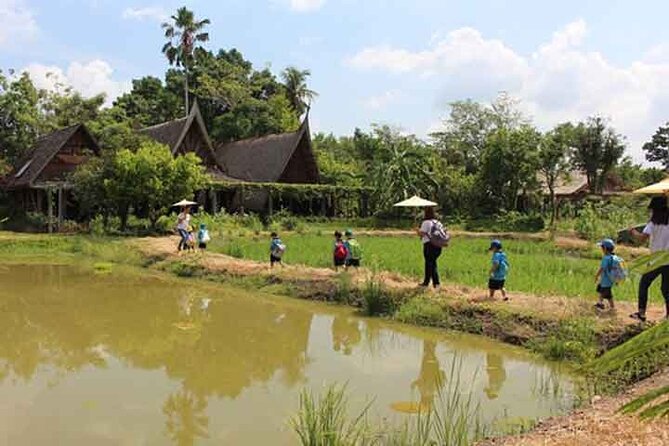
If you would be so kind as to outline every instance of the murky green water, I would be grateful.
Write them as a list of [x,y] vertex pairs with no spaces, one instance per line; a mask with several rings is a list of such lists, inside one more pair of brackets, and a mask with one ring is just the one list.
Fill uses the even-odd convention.
[[366,397],[374,397],[373,416],[399,422],[410,416],[391,409],[412,404],[429,405],[439,390],[439,383],[450,379],[452,359],[457,356],[462,362],[461,379],[472,387],[487,419],[543,416],[565,409],[571,402],[572,383],[555,366],[540,361],[521,350],[478,337],[454,335],[357,318],[350,311],[265,295],[255,296],[240,290],[163,278],[121,274],[97,275],[69,266],[0,266],[0,443],[15,445],[65,444],[72,445],[234,444],[241,445],[296,444],[286,420],[296,412],[298,392],[306,386],[316,389],[333,382],[347,382],[354,404],[362,407]]

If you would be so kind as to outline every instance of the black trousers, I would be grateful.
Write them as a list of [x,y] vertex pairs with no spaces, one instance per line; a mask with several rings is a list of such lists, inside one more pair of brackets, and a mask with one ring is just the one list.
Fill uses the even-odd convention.
[[654,280],[661,275],[661,289],[665,302],[667,314],[669,316],[669,265],[665,265],[647,273],[642,276],[639,284],[638,305],[639,313],[645,314],[647,308],[648,298],[648,290]]
[[431,281],[435,287],[440,285],[439,273],[438,272],[437,260],[442,252],[442,248],[437,247],[428,242],[423,244],[423,253],[425,261],[425,270],[423,286],[429,286]]

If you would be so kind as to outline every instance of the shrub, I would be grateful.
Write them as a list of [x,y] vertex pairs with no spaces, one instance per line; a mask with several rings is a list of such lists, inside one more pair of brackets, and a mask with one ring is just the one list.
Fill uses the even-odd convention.
[[238,259],[244,258],[244,251],[242,245],[236,241],[233,241],[226,246],[224,250],[225,254],[235,258],[240,258]]
[[388,299],[385,295],[381,281],[375,277],[371,277],[366,281],[362,291],[362,305],[364,314],[368,316],[373,316],[385,313],[389,310],[389,303]]

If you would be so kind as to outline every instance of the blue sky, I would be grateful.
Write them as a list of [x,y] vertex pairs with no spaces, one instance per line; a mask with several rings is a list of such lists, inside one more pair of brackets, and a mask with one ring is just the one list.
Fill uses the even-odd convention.
[[641,160],[640,145],[669,117],[669,29],[666,25],[669,2],[655,1],[590,0],[551,2],[516,0],[232,0],[204,1],[100,0],[0,0],[0,67],[28,70],[42,87],[51,85],[44,75],[50,71],[88,96],[104,90],[112,98],[129,88],[130,79],[149,74],[161,76],[167,65],[160,51],[163,41],[160,22],[182,4],[211,19],[209,49],[236,47],[258,67],[270,66],[276,73],[289,64],[312,70],[311,87],[321,94],[313,107],[313,128],[348,135],[357,126],[365,128],[375,122],[392,124],[422,137],[440,126],[440,119],[448,113],[448,101],[467,98],[489,102],[499,91],[506,91],[521,100],[522,106],[542,129],[567,119],[582,119],[597,112],[611,118],[616,128],[628,137],[630,154]]

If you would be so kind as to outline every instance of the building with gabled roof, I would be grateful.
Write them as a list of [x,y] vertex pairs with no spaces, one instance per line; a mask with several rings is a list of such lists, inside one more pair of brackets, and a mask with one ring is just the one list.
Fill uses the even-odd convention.
[[[77,124],[50,133],[39,138],[28,152],[16,164],[13,169],[4,179],[4,188],[11,197],[15,207],[25,212],[38,212],[48,215],[52,219],[54,215],[58,215],[58,221],[62,222],[66,218],[74,216],[74,208],[69,191],[71,187],[69,177],[76,169],[80,165],[88,161],[91,157],[100,155],[100,149],[98,143],[83,124]],[[53,202],[53,192],[57,193],[57,203]]]
[[188,116],[178,119],[155,125],[139,130],[139,133],[169,147],[174,156],[183,155],[187,153],[194,153],[201,159],[203,164],[212,175],[216,176],[220,175],[220,168],[217,162],[215,152],[197,103],[195,102]]
[[313,150],[307,117],[298,129],[294,132],[275,134],[226,143],[219,143],[216,148],[216,157],[227,178],[247,182],[315,184],[319,182],[319,170]]

